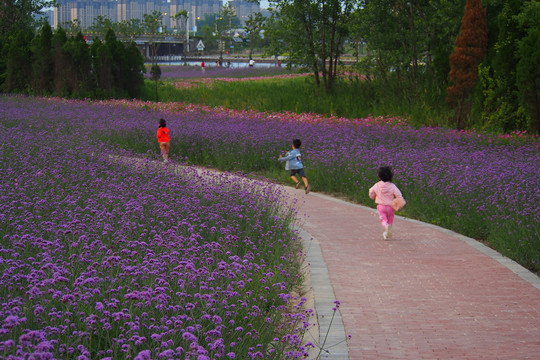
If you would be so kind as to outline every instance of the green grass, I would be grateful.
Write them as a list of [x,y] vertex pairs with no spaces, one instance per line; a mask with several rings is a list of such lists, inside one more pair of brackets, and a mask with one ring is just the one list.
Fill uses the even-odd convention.
[[[395,80],[373,80],[369,81],[353,77],[338,79],[330,92],[326,93],[322,86],[317,87],[312,76],[297,78],[285,78],[248,81],[223,81],[215,78],[212,86],[199,85],[186,89],[179,89],[170,84],[170,80],[159,84],[159,100],[165,102],[184,102],[208,105],[214,107],[221,106],[232,109],[243,110],[249,109],[258,111],[269,112],[315,113],[348,118],[362,118],[370,115],[379,116],[398,115],[407,119],[410,124],[417,126],[447,126],[450,112],[444,100],[445,91],[426,80],[413,87],[404,87],[402,83]],[[155,83],[147,81],[140,99],[147,100],[155,100]]]

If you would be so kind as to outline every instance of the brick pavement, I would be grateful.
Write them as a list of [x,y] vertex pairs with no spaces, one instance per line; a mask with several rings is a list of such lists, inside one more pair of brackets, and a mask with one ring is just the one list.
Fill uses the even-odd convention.
[[[331,347],[325,359],[490,359],[540,359],[540,279],[515,263],[473,240],[435,226],[397,217],[394,224],[394,237],[388,241],[382,240],[382,231],[375,210],[315,193],[304,195],[303,191],[286,188],[298,201],[300,225],[306,232],[305,236],[314,237],[321,250],[322,263],[326,265],[331,286],[327,287],[328,298],[323,309],[317,306],[317,311],[326,311],[334,296],[341,302],[340,314],[345,329],[336,329],[338,338],[350,334],[347,356]],[[325,282],[312,275],[313,286],[321,286],[316,281]],[[316,301],[322,294],[315,292]]]

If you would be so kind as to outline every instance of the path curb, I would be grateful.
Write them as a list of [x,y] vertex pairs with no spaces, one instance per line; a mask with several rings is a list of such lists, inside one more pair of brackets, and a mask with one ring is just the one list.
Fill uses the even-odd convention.
[[[334,311],[336,298],[334,292],[330,279],[327,266],[324,260],[320,246],[319,241],[299,226],[295,228],[302,240],[304,250],[306,254],[306,260],[309,266],[312,287],[314,293],[315,309],[317,316],[319,331],[318,345],[324,347],[319,359],[345,360],[349,360],[349,355],[345,330],[340,311]],[[314,355],[316,356],[318,352],[318,348]]]

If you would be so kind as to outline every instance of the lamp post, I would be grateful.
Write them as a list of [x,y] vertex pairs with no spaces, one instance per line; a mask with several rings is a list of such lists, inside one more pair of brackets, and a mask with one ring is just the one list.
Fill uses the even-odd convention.
[[186,36],[186,43],[187,41],[186,48],[186,49],[189,54],[190,49],[189,38],[189,30],[188,26],[189,12],[188,13],[187,11],[185,20]]

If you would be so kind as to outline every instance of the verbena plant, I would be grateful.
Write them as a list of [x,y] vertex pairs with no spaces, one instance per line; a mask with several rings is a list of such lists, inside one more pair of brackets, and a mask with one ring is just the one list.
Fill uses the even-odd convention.
[[512,137],[434,128],[416,128],[408,126],[402,118],[368,118],[353,120],[309,114],[281,113],[264,113],[204,107],[181,103],[107,102],[107,116],[114,118],[115,127],[103,131],[99,137],[121,147],[133,148],[135,143],[137,152],[152,154],[156,159],[159,155],[154,134],[159,116],[167,118],[172,135],[172,158],[178,161],[262,175],[287,183],[288,177],[277,157],[289,149],[292,138],[299,138],[304,142],[301,148],[308,177],[314,190],[341,195],[358,202],[373,206],[373,202],[367,197],[367,190],[377,179],[377,167],[390,164],[395,170],[395,182],[403,192],[408,203],[401,214],[448,228],[486,242],[530,269],[538,270],[540,258],[538,228],[540,210],[537,192],[540,182],[539,169],[531,164],[540,163],[539,140],[523,137],[519,134]]
[[[281,205],[283,197],[270,182],[254,181],[248,185],[240,179],[199,173],[193,169],[165,168],[152,161],[132,159],[133,153],[118,148],[118,144],[100,141],[98,134],[122,132],[130,139],[135,128],[121,130],[127,118],[136,114],[121,107],[115,109],[90,103],[28,98],[2,97],[0,130],[0,190],[2,197],[0,216],[0,258],[2,265],[0,280],[0,357],[104,359],[253,358],[283,359],[304,357],[306,350],[300,343],[306,327],[306,313],[292,303],[291,290],[302,281],[298,268],[299,244],[289,227],[294,215]],[[150,115],[144,111],[136,115]]]

